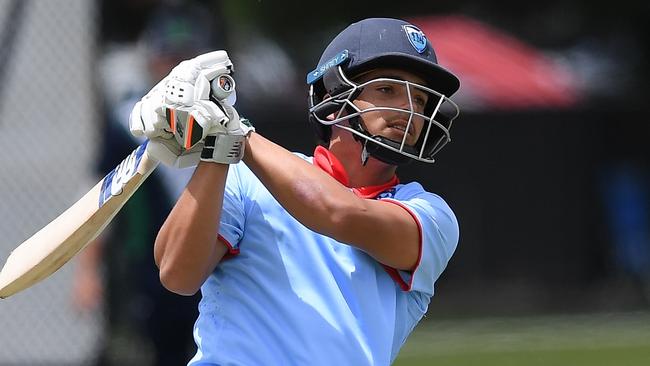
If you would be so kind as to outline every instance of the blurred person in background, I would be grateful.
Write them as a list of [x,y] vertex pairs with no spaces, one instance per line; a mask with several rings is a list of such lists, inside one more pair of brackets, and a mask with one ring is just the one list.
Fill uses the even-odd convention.
[[643,164],[627,160],[623,160],[605,165],[600,176],[600,187],[607,229],[611,243],[612,261],[617,276],[621,278],[629,278],[639,290],[646,304],[650,304],[650,175]]
[[[151,359],[151,365],[177,365],[186,363],[194,352],[191,334],[192,325],[196,316],[198,297],[183,297],[168,292],[160,285],[155,264],[152,259],[152,242],[164,219],[192,174],[192,169],[172,171],[170,167],[160,166],[127,204],[111,225],[108,231],[82,253],[75,280],[74,301],[78,309],[89,312],[104,304],[106,315],[106,329],[98,365],[121,364]],[[136,44],[123,43],[107,45],[107,50],[100,61],[105,115],[101,133],[103,144],[99,151],[97,171],[102,176],[111,170],[143,140],[135,138],[129,133],[128,124],[129,113],[140,97],[182,60],[213,49],[219,42],[211,27],[214,21],[207,10],[195,4],[178,2],[170,3],[162,2],[150,15],[146,26]],[[146,357],[147,349],[152,353]]]
[[[202,297],[193,336],[199,349],[189,365],[387,365],[393,362],[407,338],[427,310],[436,282],[456,249],[460,231],[453,211],[440,196],[425,191],[419,183],[400,183],[395,171],[412,160],[433,163],[433,156],[450,141],[450,128],[459,108],[448,98],[461,86],[457,77],[438,64],[433,48],[422,31],[406,21],[373,17],[348,26],[328,45],[314,71],[308,73],[310,120],[322,142],[311,157],[292,153],[255,132],[233,107],[234,97],[208,101],[211,79],[219,80],[215,87],[230,91],[232,64],[225,52],[214,52],[183,62],[135,106],[130,118],[132,134],[150,138],[148,152],[164,163],[173,166],[198,164],[197,169],[156,237],[154,253],[162,284],[175,293],[193,296],[200,288]],[[179,146],[166,116],[167,108],[174,108],[175,122],[199,123],[204,140],[187,151]]]

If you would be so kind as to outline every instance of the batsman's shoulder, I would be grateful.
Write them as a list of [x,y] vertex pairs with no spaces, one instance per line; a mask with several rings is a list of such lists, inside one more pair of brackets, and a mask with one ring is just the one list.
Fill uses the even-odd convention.
[[402,200],[415,200],[417,199],[426,201],[437,206],[440,206],[451,210],[451,209],[447,202],[440,195],[426,190],[420,183],[416,182],[408,182],[410,183],[402,184],[398,185],[395,194],[395,199]]
[[458,220],[453,210],[446,200],[439,195],[435,193],[425,190],[421,184],[417,182],[411,182],[397,187],[401,188],[396,191],[394,199],[398,200],[415,211],[419,217],[429,217],[440,226],[444,227],[447,231],[454,232],[458,232]]

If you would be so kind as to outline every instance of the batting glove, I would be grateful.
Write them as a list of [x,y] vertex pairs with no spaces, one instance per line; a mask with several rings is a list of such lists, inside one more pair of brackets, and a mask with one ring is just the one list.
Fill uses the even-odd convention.
[[[182,62],[172,70],[170,74],[160,82],[134,106],[129,121],[131,133],[137,137],[145,137],[151,140],[148,149],[150,155],[168,165],[179,167],[193,166],[199,161],[203,140],[214,126],[225,126],[230,119],[226,110],[209,101],[211,94],[210,80],[218,79],[219,75],[229,75],[232,71],[232,64],[225,51],[214,51]],[[232,93],[214,95],[219,103],[228,97],[234,105],[234,82],[232,83]]]
[[[197,122],[204,127],[205,134],[204,147],[200,157],[202,161],[226,164],[237,163],[243,158],[246,138],[254,129],[247,120],[242,119],[233,106],[236,100],[235,82],[230,75],[223,74],[216,77],[211,83],[211,95],[214,102],[196,101],[202,107],[199,111],[208,113],[196,113]],[[224,118],[220,112],[223,112]]]

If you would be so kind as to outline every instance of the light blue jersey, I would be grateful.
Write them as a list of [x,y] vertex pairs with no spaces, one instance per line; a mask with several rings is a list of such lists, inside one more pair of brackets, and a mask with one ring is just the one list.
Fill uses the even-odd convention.
[[[194,336],[199,350],[189,365],[356,365],[389,365],[396,357],[407,337],[425,313],[434,290],[434,283],[446,266],[456,247],[459,235],[457,221],[449,206],[438,196],[424,191],[419,183],[399,184],[376,197],[404,207],[417,220],[421,235],[420,261],[412,273],[386,268],[362,251],[310,230],[297,221],[279,204],[244,163],[231,166],[228,176],[220,226],[220,240],[230,246],[233,257],[222,261],[201,288],[203,297],[199,306],[200,314],[194,329]],[[311,162],[311,158],[298,155]]]

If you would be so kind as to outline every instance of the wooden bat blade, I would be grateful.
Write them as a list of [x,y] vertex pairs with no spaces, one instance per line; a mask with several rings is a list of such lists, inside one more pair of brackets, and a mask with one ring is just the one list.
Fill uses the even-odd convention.
[[0,298],[5,298],[30,287],[54,273],[100,234],[134,193],[158,165],[158,161],[149,157],[146,151],[147,141],[137,148],[112,171],[79,200],[59,216],[12,251],[0,273]]

